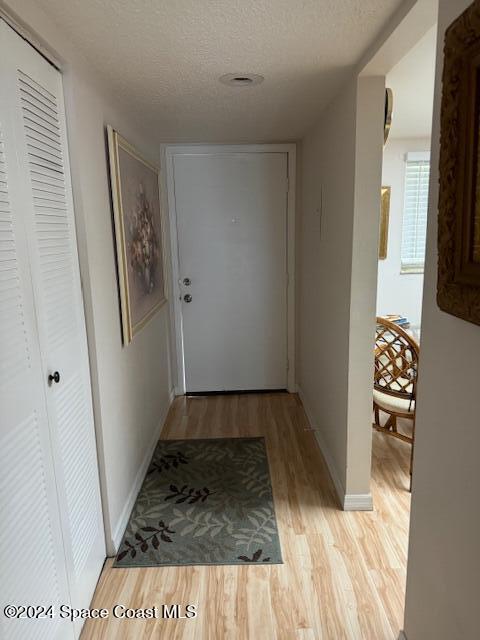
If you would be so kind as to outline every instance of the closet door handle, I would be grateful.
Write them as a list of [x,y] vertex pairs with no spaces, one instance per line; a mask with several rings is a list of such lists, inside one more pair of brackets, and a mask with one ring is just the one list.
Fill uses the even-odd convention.
[[60,375],[58,371],[53,372],[55,373],[49,375],[48,378],[48,379],[50,386],[53,382],[58,383],[59,383],[60,379]]

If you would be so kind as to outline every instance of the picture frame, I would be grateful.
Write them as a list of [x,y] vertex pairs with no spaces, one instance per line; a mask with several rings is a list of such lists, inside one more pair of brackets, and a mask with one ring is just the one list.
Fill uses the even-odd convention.
[[384,123],[384,147],[388,140],[390,134],[392,122],[393,106],[393,92],[391,88],[386,88],[385,93]]
[[480,324],[480,106],[480,3],[478,0],[450,25],[445,35],[439,172],[440,176],[438,219],[438,260],[437,303],[441,310],[476,324]]
[[381,205],[380,220],[379,243],[379,252],[378,256],[379,260],[383,260],[387,258],[388,248],[389,217],[390,210],[391,188],[390,186],[382,186],[381,191]]
[[114,229],[120,302],[123,344],[128,345],[134,337],[153,317],[167,300],[166,282],[164,222],[162,216],[159,181],[159,169],[150,162],[111,126],[107,126],[107,133]]

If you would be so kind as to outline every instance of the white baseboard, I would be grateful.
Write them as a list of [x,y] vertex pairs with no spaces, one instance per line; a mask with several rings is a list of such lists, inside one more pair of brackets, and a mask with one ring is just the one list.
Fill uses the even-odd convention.
[[407,637],[404,631],[402,629],[399,633],[398,640],[407,640]]
[[[343,506],[345,494],[345,490],[338,474],[332,457],[320,431],[314,431],[314,434],[328,468],[332,480],[340,503]],[[304,393],[300,386],[298,386],[298,394],[301,400],[311,428],[315,428],[316,422],[311,409]]]
[[[347,494],[339,475],[333,459],[320,430],[314,430],[316,440],[327,465],[340,504],[343,510],[348,511],[356,511],[373,510],[373,502],[371,494]],[[301,400],[310,425],[313,429],[317,423],[305,395],[299,385],[298,387],[298,393]]]
[[344,498],[343,509],[346,511],[373,511],[373,501],[371,493],[367,494],[345,494]]
[[116,527],[115,528],[111,541],[107,541],[107,552],[109,556],[115,556],[119,547],[132,510],[144,480],[150,462],[162,430],[169,410],[175,396],[174,388],[169,393],[169,401],[155,430],[138,471]]

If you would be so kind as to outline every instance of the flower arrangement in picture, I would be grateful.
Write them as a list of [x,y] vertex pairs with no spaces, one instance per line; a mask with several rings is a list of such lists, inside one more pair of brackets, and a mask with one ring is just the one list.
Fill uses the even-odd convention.
[[107,126],[111,187],[114,221],[123,345],[128,345],[134,337],[154,316],[166,300],[166,294],[163,253],[162,216],[159,185],[159,170],[146,159],[111,127]]
[[159,241],[153,220],[153,210],[146,196],[143,185],[140,183],[137,198],[137,204],[135,210],[130,213],[129,218],[129,233],[131,240],[128,246],[128,252],[130,263],[135,275],[139,280],[145,293],[149,294],[156,288],[156,272],[160,256],[160,250]]

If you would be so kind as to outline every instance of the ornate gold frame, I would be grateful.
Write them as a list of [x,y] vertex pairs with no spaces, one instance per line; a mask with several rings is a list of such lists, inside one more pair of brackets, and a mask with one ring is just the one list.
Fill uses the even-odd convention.
[[383,260],[387,258],[388,243],[389,221],[391,187],[387,186],[382,186],[381,191],[381,208],[380,221],[379,244],[379,254],[378,256],[379,260]]
[[[132,319],[127,268],[127,260],[125,239],[124,216],[122,199],[118,150],[121,148],[152,170],[157,176],[158,181],[159,169],[142,157],[139,152],[112,128],[108,124],[107,131],[111,183],[115,233],[117,265],[121,312],[123,344],[126,345],[130,343],[135,335],[143,328],[167,300],[166,287],[165,234],[165,227],[162,212],[161,202],[159,202],[160,208],[161,230],[161,242],[163,266],[163,298],[155,304],[141,320],[134,325]],[[160,199],[160,186],[159,188],[159,201]]]
[[445,34],[442,105],[441,116],[440,183],[438,223],[438,266],[437,303],[442,310],[476,324],[480,324],[480,262],[477,251],[478,231],[480,223],[480,58],[480,0],[476,0],[450,27]]

